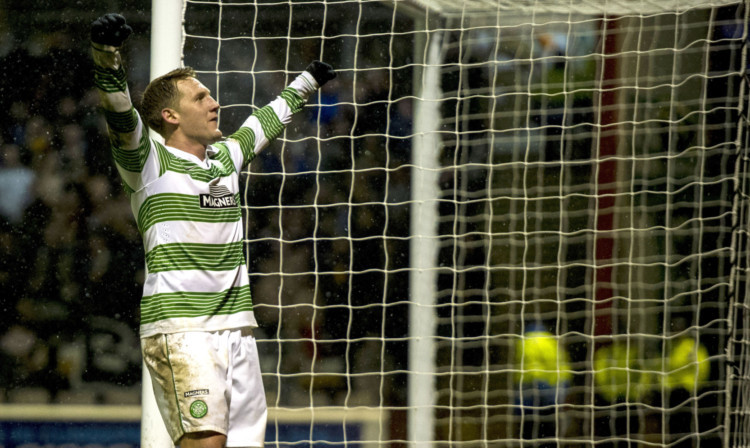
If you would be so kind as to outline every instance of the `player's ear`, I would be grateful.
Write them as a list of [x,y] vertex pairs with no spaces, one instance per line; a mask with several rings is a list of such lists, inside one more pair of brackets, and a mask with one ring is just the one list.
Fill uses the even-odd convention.
[[165,122],[170,124],[177,125],[179,124],[179,115],[177,111],[173,109],[169,108],[164,108],[161,112],[162,118]]

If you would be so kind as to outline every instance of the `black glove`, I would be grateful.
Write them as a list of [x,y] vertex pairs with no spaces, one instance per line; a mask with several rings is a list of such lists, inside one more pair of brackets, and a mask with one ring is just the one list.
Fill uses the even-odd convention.
[[323,62],[319,61],[315,61],[311,62],[305,70],[312,75],[320,87],[321,87],[329,81],[335,78],[337,75],[332,66]]
[[119,47],[129,37],[133,30],[126,22],[125,18],[121,14],[110,13],[96,19],[91,25],[91,41],[97,44]]

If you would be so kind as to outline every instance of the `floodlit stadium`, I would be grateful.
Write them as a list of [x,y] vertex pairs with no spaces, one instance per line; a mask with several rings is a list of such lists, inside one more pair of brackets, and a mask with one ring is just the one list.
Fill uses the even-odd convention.
[[107,132],[93,89],[87,26],[99,15],[115,10],[127,17],[135,32],[121,51],[135,104],[150,80],[179,66],[190,66],[220,104],[219,126],[228,136],[316,59],[332,64],[339,76],[315,93],[279,138],[255,158],[241,177],[244,254],[250,277],[262,374],[269,411],[266,447],[745,447],[750,445],[749,395],[750,293],[748,289],[750,204],[748,0],[516,0],[180,0],[66,1],[29,5],[0,0],[1,109],[0,184],[11,198],[0,202],[0,283],[5,311],[0,336],[0,448],[171,447],[141,363],[138,327],[144,268],[141,237],[110,156]]

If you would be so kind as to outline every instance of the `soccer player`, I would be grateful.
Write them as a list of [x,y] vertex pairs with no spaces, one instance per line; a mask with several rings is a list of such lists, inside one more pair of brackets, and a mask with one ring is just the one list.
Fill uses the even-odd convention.
[[[143,239],[147,272],[141,304],[140,336],[144,361],[151,376],[157,402],[171,439],[182,447],[262,447],[266,423],[266,406],[253,330],[255,326],[247,269],[243,258],[241,211],[239,207],[239,173],[268,143],[279,135],[312,93],[337,75],[330,65],[314,60],[275,100],[252,114],[236,132],[224,140],[217,124],[219,105],[189,67],[177,69],[152,81],[144,91],[140,115],[133,107],[118,49],[133,31],[120,14],[106,14],[91,24],[92,53],[95,66],[94,82],[100,93],[109,130],[113,159],[131,199],[132,210]],[[143,121],[163,137],[165,145],[150,139]]]

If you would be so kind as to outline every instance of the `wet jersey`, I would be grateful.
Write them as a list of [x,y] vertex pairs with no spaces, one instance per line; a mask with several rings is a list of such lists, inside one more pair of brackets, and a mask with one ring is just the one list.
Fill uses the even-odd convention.
[[243,254],[243,231],[239,186],[239,173],[267,144],[281,134],[295,112],[300,111],[307,98],[318,86],[311,74],[303,72],[272,102],[252,114],[237,131],[226,139],[207,148],[207,157],[203,160],[179,149],[166,146],[149,137],[147,129],[131,101],[119,53],[112,47],[93,44],[96,86],[99,90],[109,131],[113,158],[130,198],[131,207],[141,234],[145,253],[146,275],[141,303],[140,337],[187,331],[211,331],[256,326],[247,270]]

